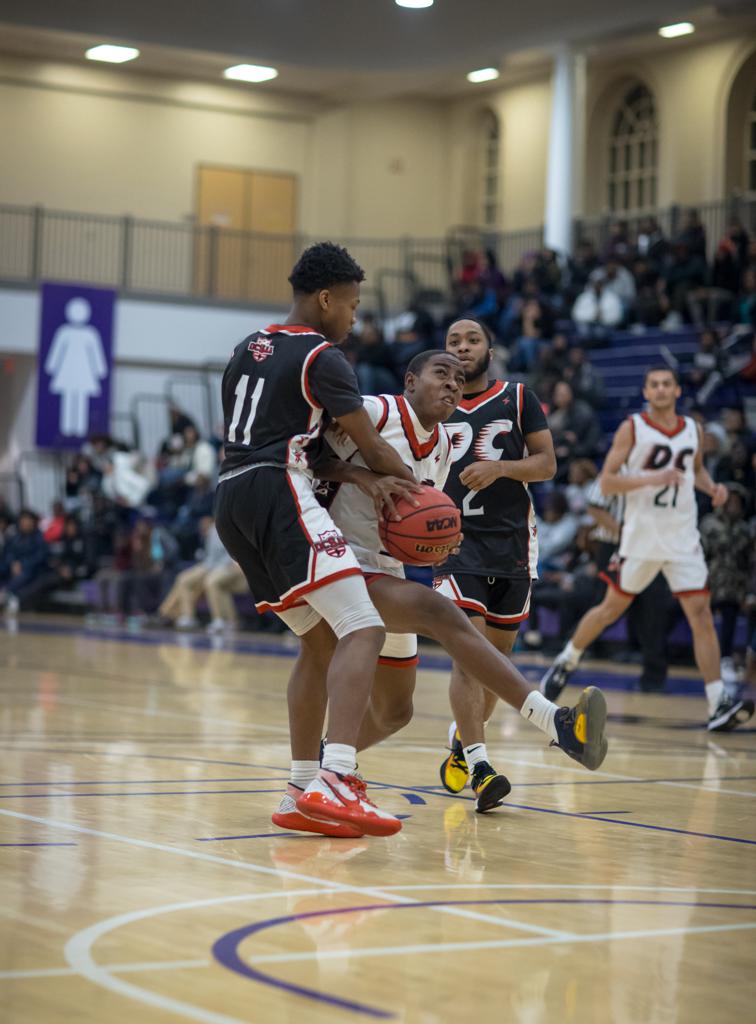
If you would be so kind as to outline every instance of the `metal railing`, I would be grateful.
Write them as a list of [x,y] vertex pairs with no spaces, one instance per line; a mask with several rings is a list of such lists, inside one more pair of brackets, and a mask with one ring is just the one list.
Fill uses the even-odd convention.
[[[288,303],[288,272],[302,250],[316,239],[302,235],[274,235],[181,223],[50,210],[41,206],[27,207],[0,204],[0,280],[26,282],[65,280],[109,286],[125,292],[197,300],[221,300],[240,304],[278,306]],[[463,225],[451,228],[444,238],[339,239],[366,270],[363,307],[384,316],[403,311],[421,294],[431,301],[446,296],[466,250],[492,251],[505,274],[513,270],[526,252],[541,249],[544,236],[542,226],[515,232],[499,232]],[[634,232],[643,216],[655,215],[667,237],[673,237],[681,227],[685,207],[675,206],[585,218],[574,221],[574,239],[589,238],[600,248],[608,241],[610,224],[621,216]],[[706,231],[711,256],[731,217],[737,217],[750,232],[756,230],[756,194],[749,193],[733,199],[696,204]]]
[[48,515],[54,501],[63,499],[65,479],[65,453],[30,450],[21,452],[16,461],[16,470],[22,486],[21,493],[24,503],[41,515]]

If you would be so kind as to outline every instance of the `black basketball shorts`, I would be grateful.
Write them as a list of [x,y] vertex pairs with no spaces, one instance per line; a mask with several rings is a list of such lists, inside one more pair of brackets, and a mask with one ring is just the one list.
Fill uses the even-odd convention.
[[528,617],[530,608],[531,579],[525,578],[491,577],[460,573],[434,577],[433,588],[452,600],[471,617],[480,616],[484,617],[488,626],[505,630],[517,630],[521,622]]
[[316,500],[311,481],[305,474],[280,468],[260,466],[219,482],[216,494],[215,512],[217,532],[228,552],[241,568],[252,592],[258,612],[283,611],[301,604],[306,594],[343,577],[362,574],[354,554],[328,513]]

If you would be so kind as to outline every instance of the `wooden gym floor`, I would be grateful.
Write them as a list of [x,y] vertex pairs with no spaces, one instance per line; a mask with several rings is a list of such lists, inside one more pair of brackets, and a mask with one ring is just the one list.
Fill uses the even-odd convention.
[[[382,807],[407,817],[403,831],[393,839],[331,840],[275,832],[269,818],[287,778],[288,750],[284,692],[292,648],[276,638],[247,637],[237,650],[195,638],[86,632],[74,624],[37,620],[0,634],[0,902],[0,1019],[6,1024],[200,1021],[209,1024],[394,1020],[422,1024],[444,1021],[708,1024],[753,1020],[756,992],[756,734],[752,728],[710,738],[702,728],[703,697],[642,695],[617,689],[632,678],[596,669],[580,678],[609,680],[611,750],[602,770],[591,775],[551,748],[511,710],[501,707],[490,727],[489,748],[514,785],[506,807],[482,818],[473,813],[469,793],[454,799],[437,785],[448,719],[445,670],[420,671],[414,722],[395,739],[363,755],[360,765]],[[677,689],[696,688],[685,678],[673,681]]]

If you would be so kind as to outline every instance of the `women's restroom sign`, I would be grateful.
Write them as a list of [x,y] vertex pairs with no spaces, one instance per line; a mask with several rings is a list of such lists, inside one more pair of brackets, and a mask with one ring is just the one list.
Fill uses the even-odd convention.
[[37,426],[36,441],[38,448],[77,449],[92,433],[108,433],[112,368],[112,334],[115,291],[67,284],[43,284],[41,292],[40,340],[38,354]]

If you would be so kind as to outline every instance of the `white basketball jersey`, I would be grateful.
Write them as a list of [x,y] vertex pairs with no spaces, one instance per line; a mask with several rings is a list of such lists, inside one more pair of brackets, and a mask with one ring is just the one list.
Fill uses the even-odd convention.
[[[384,440],[396,450],[404,463],[409,467],[417,482],[443,489],[451,463],[451,444],[443,426],[437,426],[430,432],[424,429],[411,406],[403,396],[377,396],[364,398],[365,409]],[[354,484],[341,484],[329,507],[334,522],[348,542],[363,569],[403,575],[403,564],[384,552],[378,533],[378,522],[373,502]],[[332,425],[326,432],[325,439],[337,455],[360,466],[366,465],[354,442]]]
[[697,526],[697,510],[694,485],[694,463],[699,444],[699,437],[696,422],[688,417],[678,417],[677,425],[671,432],[657,425],[643,412],[630,417],[634,433],[634,442],[626,462],[628,475],[637,475],[654,470],[676,468],[685,475],[680,486],[647,486],[625,493],[625,507],[620,546],[620,557],[665,561],[684,561],[700,551],[700,538]]

